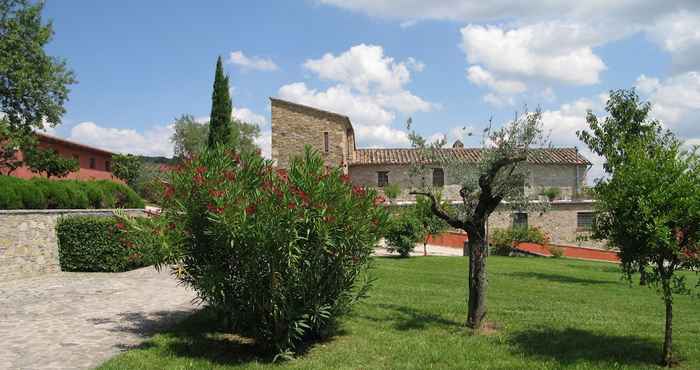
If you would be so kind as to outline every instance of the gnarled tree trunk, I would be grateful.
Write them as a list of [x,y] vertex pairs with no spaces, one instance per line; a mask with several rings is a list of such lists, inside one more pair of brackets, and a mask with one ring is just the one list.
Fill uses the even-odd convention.
[[468,315],[467,324],[470,328],[477,329],[481,328],[486,314],[486,299],[487,283],[486,260],[487,252],[486,248],[488,247],[482,232],[481,235],[471,235],[478,233],[473,233],[469,235],[468,245],[469,251],[469,276],[468,283],[469,287],[468,306]]

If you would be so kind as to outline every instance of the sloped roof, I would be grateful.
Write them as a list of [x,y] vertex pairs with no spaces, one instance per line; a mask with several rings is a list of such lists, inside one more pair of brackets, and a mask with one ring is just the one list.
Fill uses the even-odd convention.
[[352,124],[348,116],[341,114],[322,109],[289,101],[277,98],[269,97],[272,104],[280,105],[284,105],[288,107],[307,112],[311,112],[322,115],[334,118],[339,119],[344,122],[349,129],[354,131]]
[[58,144],[66,146],[85,151],[87,151],[108,156],[112,156],[114,153],[110,151],[103,149],[98,148],[84,144],[60,138],[46,134],[42,133],[35,133],[37,137],[39,142],[50,144]]
[[[412,163],[416,163],[420,161],[420,155],[418,150],[414,149],[356,149],[355,160],[350,161],[349,165],[404,165]],[[576,148],[536,148],[529,151],[527,162],[533,164],[555,164],[578,165],[591,165],[591,162],[581,155]],[[452,162],[456,161],[477,163],[480,160],[483,150],[482,148],[444,148],[438,149],[435,154],[440,162]]]

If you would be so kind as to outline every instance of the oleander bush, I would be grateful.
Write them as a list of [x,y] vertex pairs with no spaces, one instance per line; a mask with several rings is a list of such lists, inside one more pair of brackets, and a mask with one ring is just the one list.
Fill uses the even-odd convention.
[[[56,228],[59,250],[59,260],[62,271],[91,272],[122,272],[145,266],[153,259],[148,254],[152,247],[139,244],[138,249],[135,242],[144,238],[136,233],[124,233],[125,227],[121,220],[114,217],[104,216],[74,216],[59,219]],[[141,217],[132,221],[143,226],[150,224],[150,219]]]
[[[150,233],[141,233],[153,244],[161,245],[156,261],[157,267],[174,264],[174,274],[197,293],[198,298],[219,314],[221,329],[253,339],[259,350],[291,357],[303,342],[332,335],[337,316],[348,312],[353,303],[365,295],[371,281],[367,275],[373,249],[381,237],[387,214],[374,190],[352,186],[341,168],[326,167],[320,154],[307,147],[303,156],[292,160],[287,171],[277,169],[256,153],[238,153],[222,146],[204,151],[197,157],[188,159],[167,175],[161,211]],[[143,230],[126,218],[130,232]]]
[[21,179],[9,176],[0,176],[0,209],[76,209],[99,208],[143,208],[144,204],[142,199],[131,189],[126,185],[107,180],[88,181],[70,180],[49,180],[45,178],[36,177],[29,180]]

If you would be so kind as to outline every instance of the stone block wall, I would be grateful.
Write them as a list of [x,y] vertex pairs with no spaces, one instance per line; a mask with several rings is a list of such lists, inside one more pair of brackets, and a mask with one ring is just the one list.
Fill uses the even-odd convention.
[[[280,168],[287,168],[291,157],[303,155],[305,146],[310,145],[322,154],[327,165],[336,167],[348,162],[354,153],[354,137],[347,117],[275,99],[271,99],[272,118],[271,156]],[[324,133],[328,133],[329,151],[325,153]]]
[[[0,210],[0,280],[6,280],[27,277],[60,271],[58,245],[55,228],[59,218],[80,215],[113,216],[112,210]],[[143,210],[131,209],[126,212],[134,216],[141,216],[145,214]]]

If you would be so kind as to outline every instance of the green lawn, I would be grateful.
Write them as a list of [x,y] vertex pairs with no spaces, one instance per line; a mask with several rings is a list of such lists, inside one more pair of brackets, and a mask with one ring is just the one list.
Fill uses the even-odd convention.
[[[662,342],[664,313],[662,301],[651,288],[629,285],[621,280],[617,265],[564,259],[489,257],[489,319],[499,328],[494,334],[473,336],[463,325],[466,315],[466,259],[455,257],[416,257],[408,259],[378,258],[375,273],[378,278],[370,298],[357,306],[354,313],[342,320],[341,333],[329,341],[313,345],[306,354],[295,360],[280,364],[271,364],[267,359],[256,358],[245,344],[238,344],[230,337],[207,330],[208,324],[205,315],[195,315],[171,332],[158,335],[138,349],[129,351],[107,362],[100,369],[223,369],[234,368],[257,369],[430,369],[633,369],[656,368]],[[687,297],[678,297],[674,303],[675,350],[683,369],[700,369],[700,302]]]

